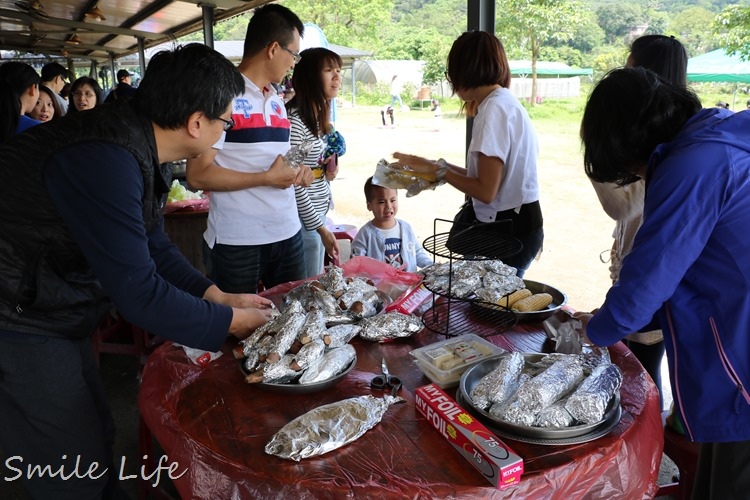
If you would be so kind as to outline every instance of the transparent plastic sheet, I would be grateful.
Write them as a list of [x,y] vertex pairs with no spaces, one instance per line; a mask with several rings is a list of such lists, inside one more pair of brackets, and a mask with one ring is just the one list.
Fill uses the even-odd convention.
[[[542,446],[507,440],[508,444],[524,459],[526,472],[517,486],[498,492],[417,413],[412,390],[428,382],[407,355],[412,349],[442,340],[441,336],[425,331],[404,341],[382,344],[353,339],[359,363],[342,382],[325,392],[296,396],[262,392],[244,383],[235,360],[225,355],[205,368],[194,366],[181,349],[165,343],[152,354],[144,371],[139,400],[141,413],[171,462],[180,463],[177,472],[188,471],[174,483],[182,498],[336,498],[349,497],[454,498],[650,498],[656,493],[663,434],[657,390],[631,352],[621,344],[610,347],[611,360],[621,368],[624,377],[621,389],[623,417],[611,433],[590,443],[567,446]],[[266,455],[263,450],[269,438],[286,423],[320,405],[350,397],[370,394],[383,397],[369,389],[369,382],[385,355],[391,372],[400,377],[405,384],[399,395],[407,402],[388,409],[380,423],[356,441],[331,453],[298,463]],[[522,347],[524,351],[539,350],[546,340],[539,324],[526,324],[489,340],[505,348]]]

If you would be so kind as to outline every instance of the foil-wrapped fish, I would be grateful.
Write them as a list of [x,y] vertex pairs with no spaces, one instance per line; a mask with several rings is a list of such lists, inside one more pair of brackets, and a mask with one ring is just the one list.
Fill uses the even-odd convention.
[[341,324],[343,325],[338,325],[328,328],[327,336],[329,340],[328,347],[330,349],[340,347],[346,344],[356,336],[361,331],[361,327],[359,325],[351,324]]
[[298,417],[280,429],[265,446],[265,453],[283,458],[298,461],[305,458],[321,455],[339,448],[356,440],[380,421],[388,408],[395,403],[401,401],[401,398],[388,395],[383,398],[378,398],[368,395],[343,400],[318,407]]
[[314,307],[321,310],[326,315],[331,315],[340,312],[338,304],[335,298],[325,289],[315,287],[311,287],[312,294],[312,298],[309,304],[310,308]]
[[408,337],[420,331],[424,327],[421,320],[418,316],[404,314],[397,311],[393,311],[363,319],[359,324],[362,328],[359,337],[369,340],[382,342],[396,338]]
[[347,290],[347,283],[343,276],[343,269],[337,266],[329,266],[325,274],[318,279],[334,297],[334,298],[338,298]]
[[340,311],[340,310],[333,314],[324,314],[324,319],[327,329],[339,325],[346,325],[354,323],[356,321],[354,317],[347,311]]
[[382,300],[377,293],[372,292],[368,294],[363,295],[361,299],[354,302],[349,308],[349,312],[355,320],[360,320],[364,318],[371,317],[377,314],[378,310],[382,308],[383,304]]
[[565,406],[567,402],[567,397],[554,403],[540,412],[536,417],[536,418],[532,426],[548,428],[563,428],[571,426],[575,423],[574,417],[566,410]]
[[316,339],[322,339],[327,333],[323,312],[317,309],[312,309],[306,315],[304,323],[301,328],[298,338],[302,344],[306,344]]
[[273,342],[269,350],[267,361],[272,364],[278,361],[291,347],[293,343],[298,336],[301,329],[305,322],[306,314],[294,314],[288,318],[283,327],[273,338]]
[[282,384],[290,382],[298,377],[299,373],[291,368],[290,365],[293,361],[293,355],[287,354],[281,358],[278,362],[272,364],[268,363],[261,363],[256,370],[246,375],[245,380],[248,383],[257,383],[261,382]]
[[576,420],[589,424],[601,421],[604,416],[607,405],[614,394],[620,387],[623,379],[620,369],[614,364],[605,363],[596,367],[580,386],[569,398],[565,407]]
[[356,356],[356,350],[349,343],[340,347],[330,350],[326,352],[306,369],[299,380],[299,384],[308,384],[322,382],[330,379],[342,372],[346,369]]
[[502,357],[496,367],[479,381],[472,390],[470,396],[472,401],[476,407],[486,410],[493,404],[501,404],[508,400],[515,392],[518,388],[518,383],[525,364],[525,358],[519,353],[515,352]]
[[304,370],[323,356],[326,346],[322,339],[318,338],[304,345],[294,357],[290,365],[293,370],[298,371]]

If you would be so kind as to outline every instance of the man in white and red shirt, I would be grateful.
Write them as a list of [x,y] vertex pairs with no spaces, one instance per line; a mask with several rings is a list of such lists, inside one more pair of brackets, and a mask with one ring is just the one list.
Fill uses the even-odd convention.
[[284,105],[272,85],[281,81],[299,60],[300,40],[305,26],[292,11],[278,4],[269,4],[256,10],[248,25],[243,57],[238,67],[245,81],[245,92],[232,103],[232,122],[226,125],[227,132],[211,151],[188,161],[187,178],[191,187],[211,191],[208,224],[204,237],[204,256],[211,278],[225,291],[256,292],[260,281],[267,289],[279,283],[303,279],[305,275],[301,229],[294,193],[294,185],[308,186],[313,178],[310,168],[303,165],[290,168],[281,157],[290,149],[290,125]]

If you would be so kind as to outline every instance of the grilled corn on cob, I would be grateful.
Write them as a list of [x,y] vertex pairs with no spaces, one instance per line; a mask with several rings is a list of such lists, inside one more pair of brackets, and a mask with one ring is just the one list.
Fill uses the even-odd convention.
[[515,303],[523,299],[532,295],[531,291],[525,288],[515,291],[506,297],[502,298],[498,301],[498,304],[509,307],[513,307]]
[[547,293],[537,293],[520,300],[513,305],[512,309],[519,312],[526,312],[539,311],[545,309],[552,301],[552,296]]

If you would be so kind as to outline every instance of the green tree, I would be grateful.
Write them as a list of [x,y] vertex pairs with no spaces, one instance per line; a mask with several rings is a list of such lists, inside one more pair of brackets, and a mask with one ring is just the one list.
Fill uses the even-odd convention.
[[672,34],[682,42],[690,56],[698,55],[706,52],[715,47],[715,42],[712,30],[712,26],[715,15],[704,8],[700,7],[690,7],[677,14],[669,25],[667,33]]
[[520,45],[525,46],[530,56],[532,67],[532,82],[531,105],[535,105],[537,92],[537,79],[536,64],[539,59],[541,48],[546,44],[570,40],[575,32],[575,27],[583,23],[585,18],[585,12],[583,4],[577,0],[498,0],[497,9],[500,14],[497,25],[503,39],[514,38],[518,41]]
[[740,54],[743,60],[750,60],[750,44],[747,43],[750,38],[750,7],[745,7],[737,5],[731,5],[724,8],[716,17],[713,24],[713,31],[719,42],[720,46],[724,47],[728,54],[732,55],[736,53]]
[[646,26],[646,20],[641,5],[634,3],[618,3],[602,5],[596,11],[599,26],[604,30],[607,43],[615,43],[628,37],[635,28],[641,26]]
[[303,22],[311,22],[317,24],[325,33],[330,42],[357,48],[377,47],[382,27],[391,23],[391,14],[393,10],[393,2],[389,0],[362,0],[354,2],[347,0],[283,0],[283,5],[289,8],[297,14]]

